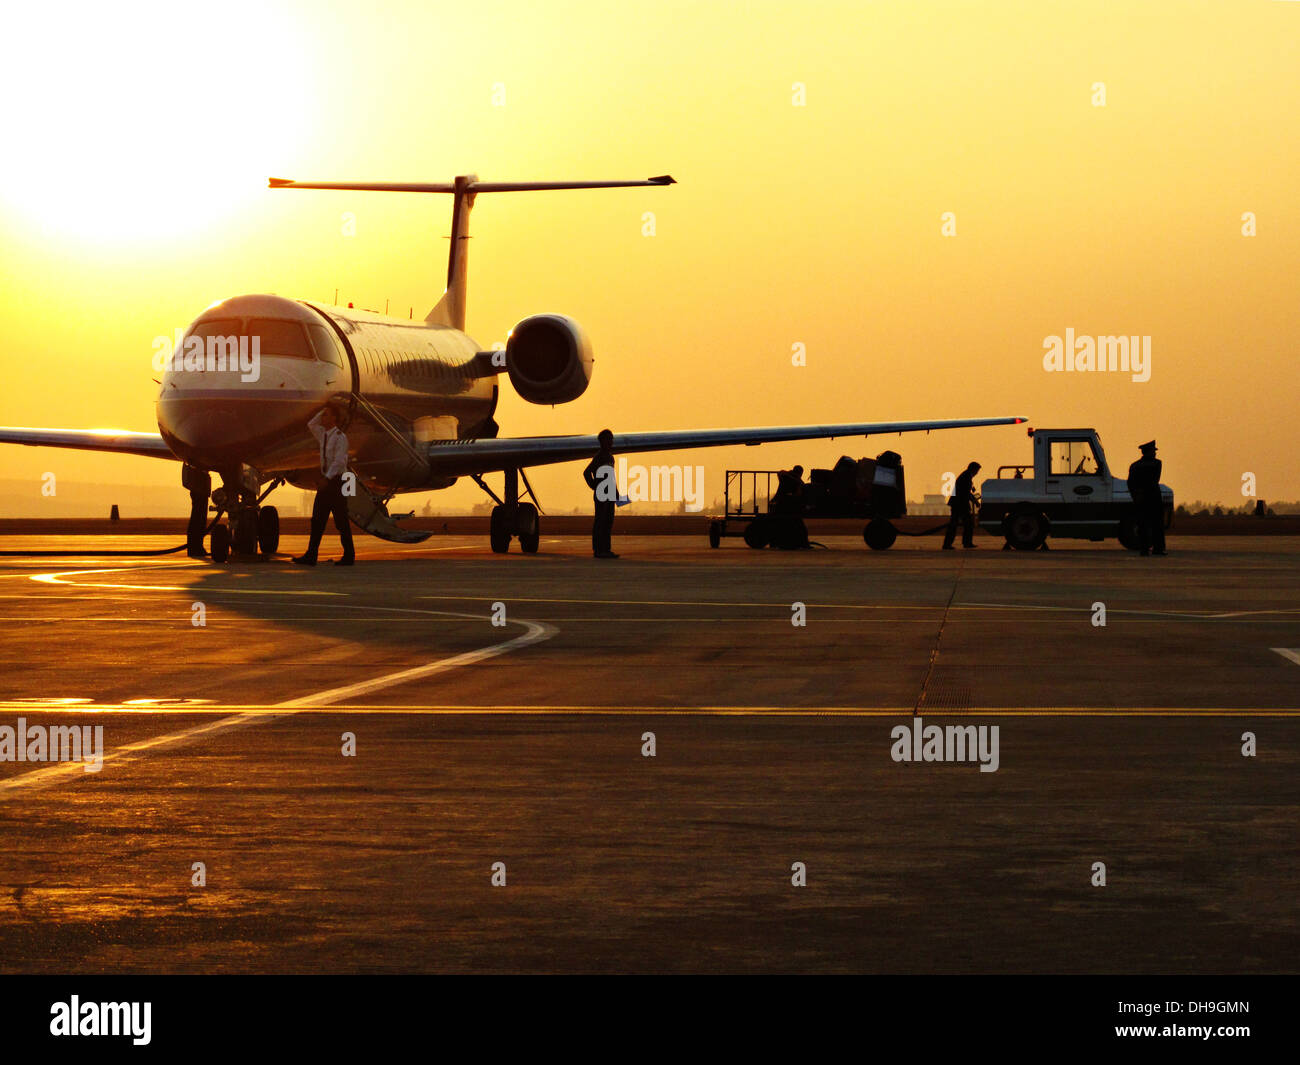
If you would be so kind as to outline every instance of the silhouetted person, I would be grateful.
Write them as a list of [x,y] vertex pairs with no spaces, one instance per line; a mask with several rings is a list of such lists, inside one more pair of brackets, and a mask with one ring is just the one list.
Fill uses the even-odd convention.
[[797,514],[802,512],[804,485],[802,480],[803,470],[802,465],[796,465],[791,470],[778,472],[778,489],[771,501],[769,509],[774,513]]
[[603,429],[598,435],[599,450],[584,470],[584,480],[593,491],[594,505],[594,516],[592,536],[593,554],[595,558],[612,559],[620,557],[612,551],[612,529],[618,496],[615,465],[612,451],[614,434],[608,429]]
[[343,494],[343,478],[346,471],[348,455],[348,439],[338,424],[338,417],[334,407],[326,405],[308,422],[308,428],[318,442],[320,450],[320,468],[322,479],[313,503],[308,550],[301,556],[294,558],[294,563],[315,566],[327,519],[331,514],[343,548],[343,557],[335,561],[335,565],[354,565],[354,546],[349,523],[346,499]]
[[185,464],[182,469],[183,486],[189,491],[191,502],[191,511],[187,529],[187,553],[189,557],[199,559],[209,557],[203,545],[203,540],[207,524],[208,503],[211,490],[211,477],[208,471]]
[[1166,555],[1166,548],[1164,534],[1164,508],[1160,485],[1162,463],[1156,456],[1156,442],[1152,440],[1140,446],[1141,457],[1130,466],[1127,481],[1129,493],[1133,502],[1138,534],[1138,547],[1140,555]]
[[973,541],[975,492],[973,480],[975,475],[981,468],[980,463],[972,461],[956,479],[953,493],[948,502],[951,513],[943,544],[943,550],[951,550],[959,523],[962,529],[963,548],[975,548]]

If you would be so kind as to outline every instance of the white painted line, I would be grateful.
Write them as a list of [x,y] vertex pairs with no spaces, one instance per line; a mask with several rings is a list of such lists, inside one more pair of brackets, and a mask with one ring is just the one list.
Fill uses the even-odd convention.
[[[524,626],[525,634],[509,640],[364,681],[325,690],[276,704],[266,712],[240,713],[213,722],[131,744],[104,754],[103,764],[128,762],[143,752],[179,746],[218,733],[267,722],[295,712],[296,707],[327,705],[490,659],[550,638],[559,630],[547,624],[511,618],[509,623]],[[0,797],[18,791],[39,789],[65,780],[98,777],[99,773],[86,774],[83,762],[69,762],[48,766],[0,781]],[[360,609],[459,617],[481,622],[488,618],[479,615],[407,608],[382,608],[370,606]],[[61,575],[56,573],[43,576],[56,578]]]
[[1298,665],[1300,665],[1300,649],[1288,648],[1271,648],[1271,650]]
[[[267,722],[294,713],[297,707],[327,705],[493,658],[547,639],[559,631],[551,626],[536,622],[517,620],[513,624],[523,625],[527,632],[510,640],[358,683],[330,689],[280,703],[260,712],[243,712],[217,721],[127,745],[103,755],[103,764],[131,761],[142,752],[175,747],[222,732]],[[0,798],[10,792],[39,789],[67,780],[100,775],[86,773],[82,762],[69,762],[46,767],[0,781]],[[470,615],[461,615],[481,621],[487,618]],[[25,707],[30,713],[37,708]]]
[[[70,581],[63,578],[89,574],[132,571],[132,566],[115,569],[66,571],[29,575],[30,580],[43,583],[85,588],[124,589],[134,591],[165,591],[192,592],[196,590],[194,586],[164,586]],[[302,596],[347,596],[345,592],[331,591],[286,589],[280,590],[227,588],[223,587],[203,587],[202,591],[207,594],[281,595]]]

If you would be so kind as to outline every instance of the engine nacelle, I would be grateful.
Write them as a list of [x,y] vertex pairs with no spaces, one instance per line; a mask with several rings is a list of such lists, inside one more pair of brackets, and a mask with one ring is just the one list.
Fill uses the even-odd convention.
[[590,343],[577,321],[562,315],[540,314],[526,317],[512,329],[506,343],[506,365],[511,384],[520,396],[530,403],[549,405],[573,401],[585,392],[592,375],[593,363]]

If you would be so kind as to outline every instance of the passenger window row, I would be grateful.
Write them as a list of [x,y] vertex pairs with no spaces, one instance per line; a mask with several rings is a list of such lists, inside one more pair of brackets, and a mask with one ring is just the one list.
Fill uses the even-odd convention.
[[361,367],[373,373],[385,373],[396,367],[400,367],[401,372],[407,375],[417,374],[423,377],[442,376],[445,368],[436,358],[420,353],[413,352],[409,353],[387,349],[373,349],[357,347],[355,349]]

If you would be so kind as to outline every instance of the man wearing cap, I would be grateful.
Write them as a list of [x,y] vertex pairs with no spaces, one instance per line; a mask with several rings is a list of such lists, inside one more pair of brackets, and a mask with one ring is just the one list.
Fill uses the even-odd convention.
[[1156,456],[1157,446],[1154,440],[1140,445],[1141,457],[1130,466],[1127,479],[1129,493],[1134,505],[1138,532],[1138,549],[1142,556],[1154,555],[1163,556],[1167,554],[1164,535],[1164,508],[1160,485],[1162,463]]
[[293,560],[296,564],[314,566],[328,516],[332,514],[344,555],[334,564],[347,566],[354,565],[354,546],[349,523],[347,505],[343,492],[343,480],[347,465],[348,453],[347,437],[338,425],[338,415],[334,406],[326,404],[308,423],[308,428],[318,442],[320,450],[320,469],[322,481],[313,503],[309,545],[306,552]]

